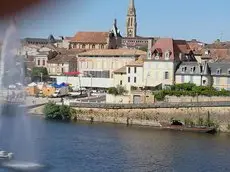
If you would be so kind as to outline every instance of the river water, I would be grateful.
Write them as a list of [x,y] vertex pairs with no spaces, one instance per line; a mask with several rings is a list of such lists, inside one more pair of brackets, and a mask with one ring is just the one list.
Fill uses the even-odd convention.
[[[165,172],[230,172],[230,135],[226,134],[216,135],[202,134],[171,131],[162,131],[149,128],[139,127],[128,127],[121,125],[104,124],[68,123],[45,121],[42,117],[30,115],[26,115],[20,116],[16,115],[3,115],[1,118],[0,141],[0,148],[15,153],[15,159],[19,161],[36,162],[50,167],[43,171],[58,172],[120,172],[146,172],[150,171]],[[0,169],[3,171],[10,171],[7,169]]]

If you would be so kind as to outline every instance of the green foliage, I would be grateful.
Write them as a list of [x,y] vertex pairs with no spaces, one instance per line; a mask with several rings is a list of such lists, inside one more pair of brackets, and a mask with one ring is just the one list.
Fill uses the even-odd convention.
[[119,95],[123,95],[128,92],[127,91],[124,87],[123,87],[119,85],[116,87],[111,87],[108,89],[108,93],[116,96]]
[[181,84],[177,84],[170,87],[172,88],[164,90],[163,90],[153,93],[155,96],[156,100],[161,101],[163,101],[166,95],[171,96],[178,96],[176,97],[185,96],[190,96],[194,97],[199,95],[208,96],[230,96],[230,91],[226,90],[223,89],[219,91],[212,87],[208,86],[196,86],[195,84],[189,83],[185,83]]
[[197,122],[197,126],[204,126],[204,119],[200,117],[201,118],[198,118]]
[[68,106],[64,105],[56,105],[55,103],[51,102],[50,102],[46,104],[43,112],[44,112],[46,119],[61,120],[69,121],[71,119],[71,115],[75,112]]
[[193,120],[189,118],[185,118],[184,122],[185,126],[194,127],[195,125],[195,124]]
[[48,76],[48,73],[47,68],[43,67],[34,67],[32,70],[32,77],[39,76],[41,76],[41,72],[43,76]]

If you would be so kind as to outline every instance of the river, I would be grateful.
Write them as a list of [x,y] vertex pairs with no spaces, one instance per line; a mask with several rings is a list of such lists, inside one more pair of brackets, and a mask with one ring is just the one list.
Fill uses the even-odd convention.
[[[15,152],[15,160],[22,161],[35,162],[46,165],[48,168],[43,171],[58,172],[112,172],[145,172],[149,171],[166,172],[230,172],[230,135],[226,134],[216,135],[202,134],[171,131],[163,131],[142,127],[128,127],[121,125],[104,124],[70,123],[47,121],[40,116],[26,115],[4,115],[1,117],[0,140],[0,148],[5,150]],[[1,171],[8,171],[6,168]]]

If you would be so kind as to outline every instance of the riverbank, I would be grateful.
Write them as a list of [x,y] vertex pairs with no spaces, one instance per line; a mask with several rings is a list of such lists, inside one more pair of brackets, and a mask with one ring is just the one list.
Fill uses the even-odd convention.
[[[173,119],[179,120],[183,122],[185,121],[189,121],[192,123],[196,124],[202,121],[204,121],[209,117],[213,123],[217,126],[219,131],[226,132],[230,132],[230,107],[200,107],[199,108],[195,107],[186,108],[178,107],[175,108],[171,107],[163,107],[143,109],[115,109],[95,108],[71,107],[76,110],[76,114],[72,115],[72,120],[75,121],[101,122],[110,123],[130,125],[135,125],[156,127],[160,127],[164,123],[169,123]],[[43,115],[44,106],[39,106],[41,107],[37,107],[27,110],[32,114]]]

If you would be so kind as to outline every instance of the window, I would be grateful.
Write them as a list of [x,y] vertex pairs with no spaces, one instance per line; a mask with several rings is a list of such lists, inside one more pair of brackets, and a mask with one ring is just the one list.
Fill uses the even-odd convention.
[[102,49],[104,49],[104,45],[102,43],[101,48]]
[[134,73],[138,72],[137,71],[137,68],[135,66],[134,68]]
[[182,67],[182,72],[186,72],[187,68],[188,67]]
[[190,70],[191,73],[195,72],[195,67],[191,67]]
[[82,48],[84,49],[85,48],[85,44],[82,44]]
[[37,63],[37,65],[40,66],[40,60],[38,58]]
[[130,77],[128,77],[128,81],[130,84]]
[[93,49],[95,49],[95,45],[93,43],[92,48]]
[[169,72],[165,72],[165,79],[169,79]]
[[45,60],[43,60],[43,66],[45,66]]
[[64,68],[61,68],[62,73],[64,73]]
[[64,63],[62,63],[62,66],[64,66]]
[[219,75],[221,74],[221,69],[217,69],[216,74]]
[[136,83],[136,77],[134,77],[134,83]]
[[206,84],[206,80],[203,80],[202,83],[204,86]]
[[128,72],[129,74],[131,70],[129,66],[128,68]]
[[122,80],[120,80],[120,85],[122,85]]
[[165,53],[165,60],[168,60],[170,55],[170,52],[168,51],[166,52]]
[[230,75],[230,69],[228,69],[228,75]]

